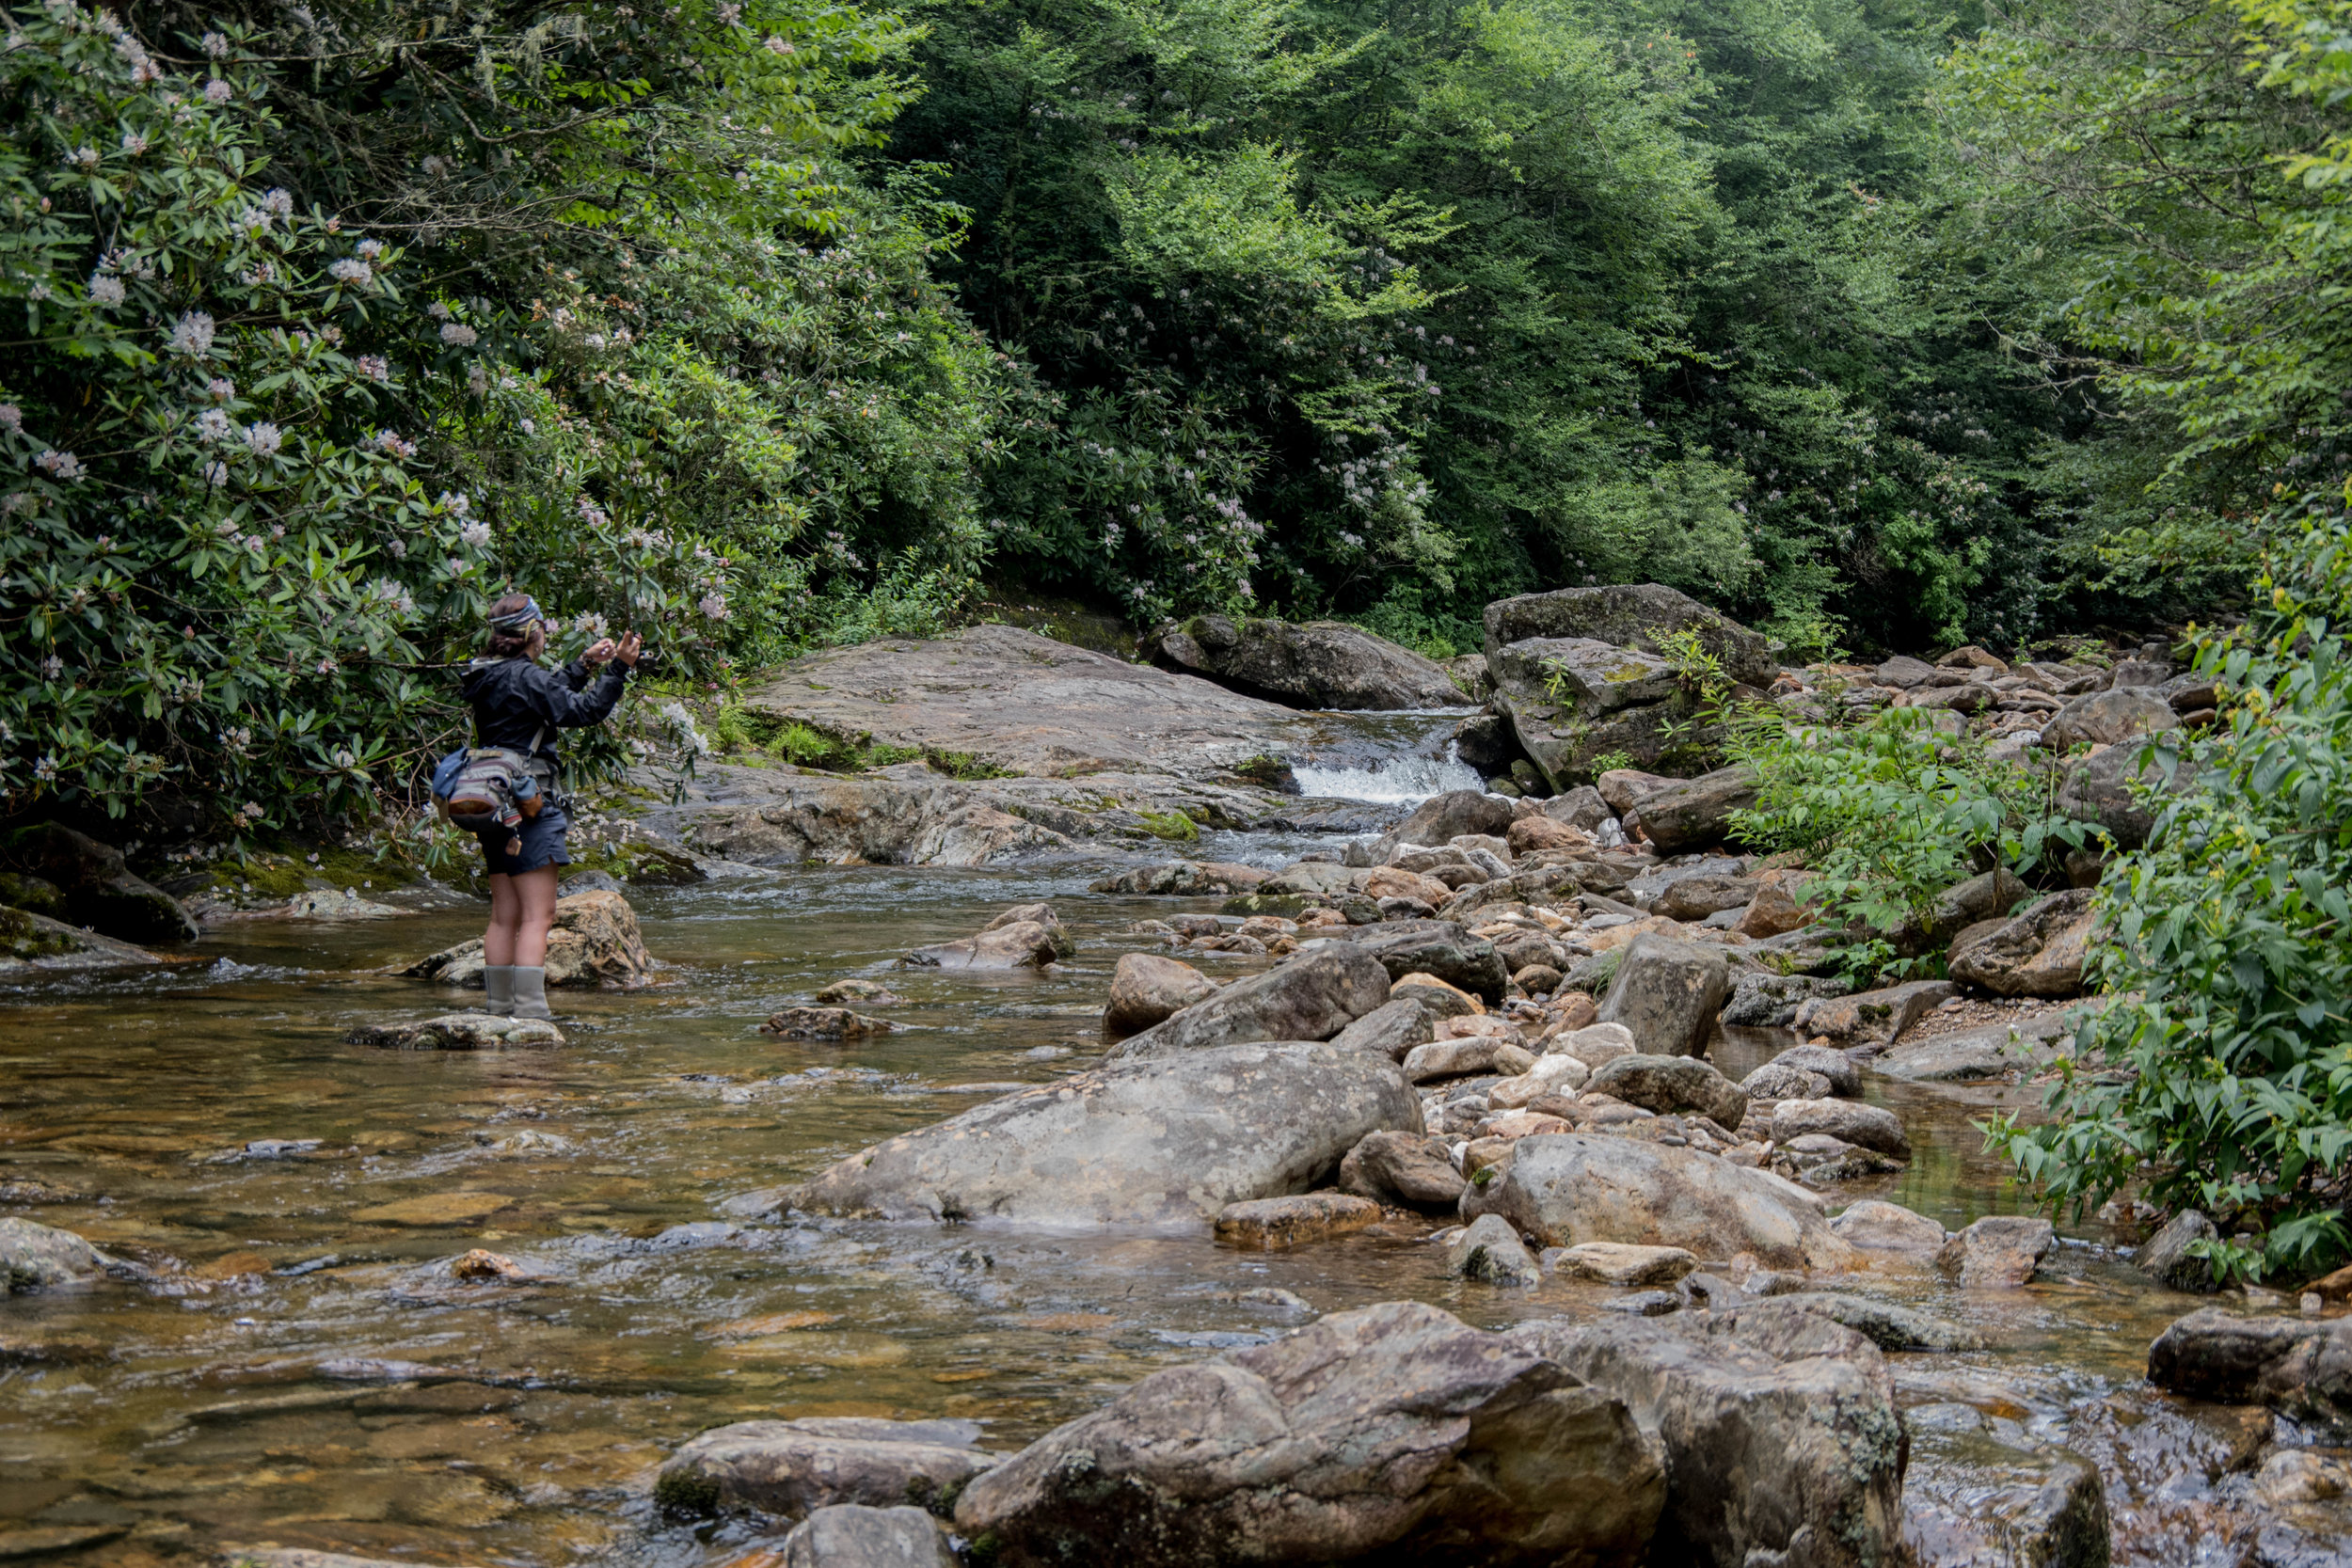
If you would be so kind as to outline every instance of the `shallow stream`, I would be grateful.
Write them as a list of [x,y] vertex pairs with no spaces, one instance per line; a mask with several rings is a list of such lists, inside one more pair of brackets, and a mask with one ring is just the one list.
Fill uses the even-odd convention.
[[[1323,1311],[1409,1295],[1482,1323],[1600,1310],[1608,1291],[1554,1282],[1521,1293],[1449,1280],[1416,1227],[1271,1255],[1219,1249],[1204,1234],[1043,1234],[993,1227],[736,1222],[728,1199],[805,1175],[873,1140],[1090,1063],[1101,1005],[1129,922],[1215,903],[1087,895],[1095,864],[992,874],[881,867],[797,871],[632,896],[666,983],[633,994],[564,994],[565,1049],[483,1053],[395,1053],[341,1043],[354,1023],[446,1006],[456,998],[380,971],[478,930],[470,909],[351,925],[245,922],[210,934],[166,973],[53,982],[0,993],[0,1211],[68,1227],[159,1271],[154,1284],[0,1299],[0,1555],[136,1564],[271,1542],[443,1563],[715,1563],[742,1550],[741,1530],[664,1524],[646,1498],[651,1468],[683,1438],[727,1420],[793,1414],[974,1417],[1005,1449],[1093,1407],[1149,1370],[1278,1331],[1296,1316],[1237,1297],[1273,1286]],[[2264,1422],[2173,1403],[2140,1381],[2149,1339],[2197,1301],[2153,1289],[2089,1233],[2063,1248],[2044,1284],[1971,1296],[1923,1275],[1869,1275],[1857,1286],[1979,1327],[1997,1348],[1973,1354],[1898,1357],[1908,1399],[1944,1413],[1915,1435],[1910,1492],[1964,1520],[2005,1486],[2001,1441],[2065,1441],[2104,1469],[2122,1562],[2240,1562],[2265,1523],[2229,1500]],[[2018,1207],[1967,1121],[1992,1101],[1894,1088],[1918,1155],[1906,1172],[1848,1192],[1894,1198],[1952,1226]],[[961,974],[892,967],[908,947],[970,932],[1006,903],[1051,897],[1083,947],[1052,974]],[[767,1014],[853,974],[883,979],[909,998],[892,1036],[846,1045],[784,1044],[755,1032]],[[532,1284],[453,1285],[429,1265],[477,1246],[508,1255],[543,1278]],[[1787,1041],[1746,1033],[1716,1049],[1734,1077]],[[2260,1560],[2344,1560],[2292,1529]],[[1263,840],[1203,847],[1262,860],[1295,847]]]

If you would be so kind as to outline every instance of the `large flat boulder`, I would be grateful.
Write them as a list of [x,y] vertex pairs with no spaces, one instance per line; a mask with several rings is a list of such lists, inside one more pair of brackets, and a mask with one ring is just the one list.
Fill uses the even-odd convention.
[[1498,1212],[1547,1246],[1605,1242],[1681,1247],[1704,1260],[1724,1262],[1744,1250],[1771,1268],[1831,1271],[1851,1265],[1852,1249],[1833,1232],[1817,1196],[1769,1172],[1736,1165],[1696,1150],[1622,1137],[1548,1133],[1519,1139],[1503,1178],[1465,1193],[1462,1213]]
[[1164,626],[1143,640],[1140,651],[1155,665],[1207,678],[1234,690],[1291,706],[1313,709],[1392,710],[1468,705],[1470,699],[1440,664],[1357,626],[1331,621],[1298,623],[1208,614]]
[[[546,955],[546,984],[553,987],[634,989],[650,982],[652,966],[634,911],[618,893],[598,890],[559,897]],[[477,937],[421,959],[398,972],[404,975],[449,986],[482,989],[485,949]]]
[[1008,626],[984,624],[935,640],[891,638],[813,654],[786,666],[744,699],[754,709],[837,736],[963,758],[1003,772],[1054,779],[1113,772],[1209,779],[1232,776],[1239,767],[1305,743],[1314,731],[1284,707],[1235,692],[1208,680],[1128,662]]
[[2093,889],[2072,889],[2047,896],[1990,932],[1954,948],[1947,966],[1953,979],[2006,996],[2069,997],[2083,990],[2083,971],[2094,927]]
[[1656,1441],[1638,1429],[1622,1401],[1587,1386],[1542,1354],[1419,1303],[1394,1302],[1332,1315],[1289,1337],[1206,1363],[1155,1372],[1103,1409],[1057,1429],[965,1489],[955,1509],[959,1532],[988,1543],[1004,1568],[1045,1568],[1083,1562],[1149,1568],[1375,1562],[1634,1565],[1643,1562],[1666,1487]]
[[656,1499],[674,1513],[703,1514],[740,1508],[794,1517],[842,1503],[882,1508],[923,1499],[954,1490],[997,1463],[1001,1456],[977,1450],[978,1423],[953,1419],[908,1421],[850,1417],[744,1421],[703,1432],[662,1465],[654,1487]]
[[1510,721],[1520,747],[1555,794],[1589,776],[1596,760],[1611,754],[1628,755],[1642,768],[1694,772],[1724,735],[1719,725],[1696,723],[1696,705],[1667,659],[1597,640],[1529,638],[1503,646],[1489,659],[1494,690],[1489,703]]
[[12,1216],[0,1216],[0,1295],[90,1284],[104,1276],[113,1261],[75,1232]]
[[1658,1433],[1665,1452],[1670,1487],[1650,1561],[1704,1568],[1883,1568],[1909,1560],[1900,1537],[1907,1442],[1883,1355],[1863,1337],[1825,1318],[1799,1312],[1695,1323],[1675,1320],[1580,1325],[1560,1319],[1523,1324],[1506,1336],[1628,1402],[1645,1431]]
[[26,978],[44,973],[140,967],[164,962],[156,955],[130,943],[22,909],[0,907],[0,979]]
[[1721,948],[1645,932],[1627,945],[1598,1006],[1598,1022],[1622,1023],[1632,1032],[1639,1051],[1653,1055],[1694,1055],[1704,1053],[1708,1035],[1729,990],[1729,961]]
[[47,883],[56,890],[64,921],[126,942],[146,943],[189,940],[199,935],[199,927],[176,899],[129,871],[122,851],[56,822],[40,822],[16,829],[0,841],[0,867]]
[[1375,957],[1351,942],[1334,942],[1302,953],[1274,969],[1236,981],[1126,1038],[1112,1051],[1109,1061],[1122,1062],[1254,1040],[1327,1040],[1390,1000],[1390,973]]
[[792,1206],[814,1212],[894,1218],[993,1219],[1041,1226],[1196,1225],[1238,1200],[1308,1192],[1335,1171],[1345,1154],[1369,1133],[1386,1130],[1422,1132],[1421,1107],[1395,1065],[1382,1056],[1313,1042],[1294,1041],[1207,1047],[1177,1052],[1021,1091],[860,1151],[784,1196]]
[[1509,984],[1509,970],[1490,941],[1473,935],[1461,924],[1443,920],[1415,919],[1351,928],[1346,937],[1334,940],[1375,957],[1393,981],[1414,974],[1428,974],[1497,1006],[1502,1001]]
[[2140,793],[2184,793],[2193,784],[2195,774],[2172,736],[2159,736],[2152,743],[2137,739],[2104,747],[2068,768],[2054,801],[2060,815],[2103,828],[2122,850],[2143,847],[2153,829],[2156,810]]
[[2148,1367],[2149,1381],[2171,1392],[2223,1402],[2266,1404],[2328,1432],[2352,1437],[2352,1317],[2320,1321],[2273,1317],[2247,1319],[2217,1308],[2204,1308],[2173,1322],[2151,1346]]
[[1503,646],[1531,638],[1581,638],[1655,654],[1663,652],[1662,637],[1678,632],[1692,631],[1732,680],[1760,687],[1769,686],[1777,672],[1766,639],[1676,590],[1654,583],[1571,588],[1502,599],[1487,605],[1485,611],[1486,651],[1490,668]]
[[1738,765],[1665,786],[1643,799],[1639,810],[1643,831],[1662,854],[1677,854],[1716,845],[1732,835],[1732,813],[1755,806],[1758,781],[1754,768]]

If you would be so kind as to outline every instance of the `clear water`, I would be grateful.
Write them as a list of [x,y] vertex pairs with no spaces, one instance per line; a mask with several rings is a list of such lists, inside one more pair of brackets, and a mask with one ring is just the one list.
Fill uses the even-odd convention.
[[[0,1300],[0,1554],[14,1542],[87,1542],[55,1561],[189,1564],[223,1546],[275,1543],[439,1562],[689,1564],[724,1560],[744,1526],[705,1537],[658,1519],[645,1498],[652,1466],[692,1433],[733,1419],[802,1414],[974,1417],[1007,1449],[1089,1409],[1149,1370],[1278,1331],[1264,1310],[1229,1299],[1236,1289],[1278,1285],[1325,1311],[1401,1296],[1431,1300],[1478,1323],[1597,1311],[1608,1291],[1561,1283],[1513,1294],[1448,1280],[1416,1227],[1272,1256],[1218,1249],[1204,1235],[1045,1234],[982,1226],[737,1224],[728,1199],[808,1174],[878,1138],[947,1116],[1004,1085],[1042,1081],[1090,1063],[1101,1001],[1131,920],[1212,904],[1085,895],[1097,865],[983,873],[859,867],[743,879],[637,898],[665,984],[637,993],[564,996],[569,1047],[545,1052],[405,1054],[342,1044],[355,1022],[442,1010],[454,999],[383,970],[473,932],[475,918],[448,911],[344,927],[249,923],[206,937],[167,971],[0,992],[0,1210],[67,1227],[157,1270],[156,1283]],[[1986,1329],[1998,1348],[1970,1356],[1904,1357],[1906,1378],[1978,1378],[2108,1468],[2125,1562],[2177,1563],[2182,1541],[2231,1541],[2250,1526],[2201,1478],[2235,1416],[2172,1408],[2138,1384],[2149,1338],[2194,1300],[2150,1290],[2096,1245],[2069,1247],[2053,1281],[1987,1299],[1907,1273],[1859,1282]],[[2023,1205],[1981,1152],[1967,1101],[1893,1090],[1920,1154],[1908,1172],[1868,1188],[1952,1223]],[[895,970],[909,946],[970,931],[1005,903],[1050,896],[1083,943],[1076,960],[1044,975]],[[894,1035],[847,1045],[784,1044],[755,1032],[768,1012],[854,974],[883,979],[910,998]],[[1982,1464],[1921,1440],[1912,1489],[1963,1510],[1991,1483]],[[453,1286],[435,1265],[476,1246],[502,1252],[542,1277],[530,1285]],[[306,1156],[249,1160],[236,1151],[256,1139],[318,1140]],[[1721,1045],[1728,1069],[1784,1042],[1747,1035]]]
[[1303,796],[1335,798],[1385,803],[1418,804],[1438,794],[1458,790],[1483,790],[1486,783],[1477,770],[1459,759],[1458,745],[1449,739],[1440,756],[1405,756],[1387,762],[1353,767],[1295,766],[1294,771]]

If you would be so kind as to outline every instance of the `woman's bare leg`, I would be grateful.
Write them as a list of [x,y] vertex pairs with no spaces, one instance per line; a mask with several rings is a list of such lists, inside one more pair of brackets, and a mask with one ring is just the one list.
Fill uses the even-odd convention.
[[526,873],[492,879],[493,883],[509,882],[517,900],[518,915],[512,941],[511,963],[523,967],[544,967],[548,935],[555,917],[560,866],[548,865]]
[[[491,911],[484,940],[485,946],[484,962],[490,965],[511,965],[516,962],[517,934],[525,914],[524,901],[516,886],[518,879],[502,874],[493,874],[488,877],[491,894]],[[545,931],[540,932],[538,952],[544,956]],[[543,958],[534,958],[529,961],[539,962]]]

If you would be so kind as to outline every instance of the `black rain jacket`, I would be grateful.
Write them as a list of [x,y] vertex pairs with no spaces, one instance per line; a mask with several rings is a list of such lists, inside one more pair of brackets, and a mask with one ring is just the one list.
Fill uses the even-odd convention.
[[[591,727],[608,717],[625,689],[628,671],[615,659],[590,684],[590,670],[578,659],[552,673],[525,656],[497,660],[478,659],[467,666],[460,691],[472,709],[476,747],[507,749],[534,756],[551,767],[557,765],[557,732],[561,727]],[[534,736],[541,737],[536,753],[532,752]]]

